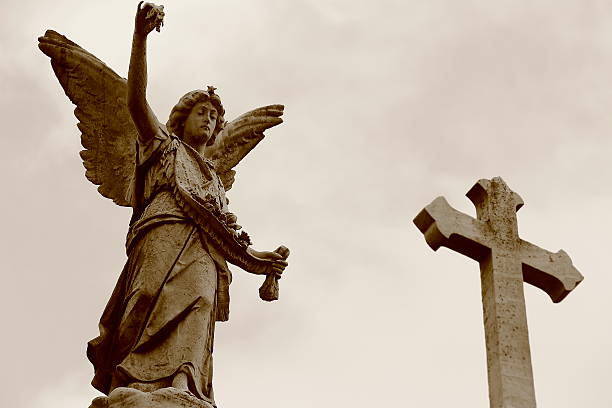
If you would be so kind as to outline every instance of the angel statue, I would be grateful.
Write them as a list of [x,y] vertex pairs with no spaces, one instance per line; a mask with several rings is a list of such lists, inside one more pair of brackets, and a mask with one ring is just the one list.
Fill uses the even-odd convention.
[[205,406],[215,406],[212,385],[212,356],[215,321],[228,321],[231,274],[226,261],[254,274],[267,275],[259,294],[263,300],[275,300],[278,296],[277,280],[287,266],[288,249],[282,245],[274,251],[258,251],[252,248],[250,238],[237,223],[237,217],[229,212],[225,192],[232,187],[235,172],[231,169],[264,138],[263,131],[282,122],[283,105],[271,105],[248,112],[229,123],[225,121],[223,104],[214,87],[185,93],[173,108],[165,125],[160,123],[146,101],[146,40],[153,29],[160,30],[164,18],[163,6],[140,2],[137,8],[128,76],[126,81],[90,53],[65,37],[51,30],[39,39],[39,47],[51,60],[52,67],[66,94],[76,106],[75,112],[84,149],[81,153],[88,180],[97,185],[100,193],[121,206],[131,206],[133,211],[126,242],[127,261],[100,321],[100,335],[88,343],[87,355],[95,370],[92,386],[109,396],[116,389],[149,394],[166,388],[196,398]]

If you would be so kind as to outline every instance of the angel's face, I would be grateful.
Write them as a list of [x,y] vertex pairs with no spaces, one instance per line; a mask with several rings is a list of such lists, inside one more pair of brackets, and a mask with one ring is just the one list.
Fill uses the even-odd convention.
[[216,127],[217,118],[218,114],[217,111],[210,101],[204,101],[196,104],[192,109],[185,121],[183,131],[183,140],[194,148],[204,145],[207,143]]

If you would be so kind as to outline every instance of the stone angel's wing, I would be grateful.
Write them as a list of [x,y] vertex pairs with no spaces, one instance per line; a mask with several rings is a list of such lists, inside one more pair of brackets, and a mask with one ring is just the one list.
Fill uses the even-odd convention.
[[86,172],[87,179],[98,186],[98,190],[103,196],[111,199],[117,204],[123,206],[131,206],[127,193],[130,185],[135,165],[136,143],[137,131],[132,121],[126,104],[127,90],[126,80],[119,76],[101,61],[80,46],[54,31],[48,30],[43,37],[39,37],[39,49],[51,58],[52,67],[67,96],[76,106],[74,113],[79,121],[77,125],[82,134],[81,143],[85,149],[80,153]]
[[284,109],[284,105],[271,105],[255,109],[244,114],[232,121],[226,124],[224,128],[217,136],[215,143],[205,151],[205,156],[209,159],[213,161],[215,168],[224,185],[226,191],[232,188],[234,180],[235,172],[233,168],[264,138],[264,131],[283,122],[281,118]]

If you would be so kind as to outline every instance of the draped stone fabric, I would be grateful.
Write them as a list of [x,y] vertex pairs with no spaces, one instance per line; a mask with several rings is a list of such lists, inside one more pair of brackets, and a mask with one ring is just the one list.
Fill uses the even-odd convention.
[[[100,336],[88,343],[88,357],[95,367],[94,387],[107,394],[114,388],[134,384],[155,389],[169,386],[174,375],[181,370],[188,374],[189,388],[200,398],[212,401],[212,354],[215,320],[227,320],[229,297],[227,292],[231,275],[225,261],[194,222],[182,211],[175,198],[173,187],[176,152],[187,147],[161,130],[151,142],[138,148],[137,171],[132,192],[134,201],[141,209],[131,224],[126,243],[128,259],[100,321]],[[202,159],[201,164],[207,168],[198,176],[221,185],[212,167]],[[216,198],[222,207],[225,203],[222,186]],[[220,302],[224,313],[218,312]]]

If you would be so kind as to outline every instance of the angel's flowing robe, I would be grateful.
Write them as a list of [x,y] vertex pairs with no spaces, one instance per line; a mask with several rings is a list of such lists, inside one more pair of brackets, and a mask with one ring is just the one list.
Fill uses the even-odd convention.
[[[107,394],[115,387],[133,385],[146,391],[170,386],[176,372],[183,371],[188,374],[189,388],[200,398],[213,402],[212,381],[212,355],[215,320],[227,320],[229,303],[228,288],[231,276],[225,261],[203,233],[179,206],[175,197],[174,169],[177,164],[177,151],[181,150],[184,158],[198,153],[161,129],[157,136],[146,145],[139,145],[134,192],[137,211],[129,230],[126,244],[128,259],[100,321],[100,336],[89,342],[87,354],[95,369],[94,387]],[[222,185],[211,164],[198,156],[197,167],[209,191],[216,192],[215,200],[222,209],[226,209],[226,201]]]

